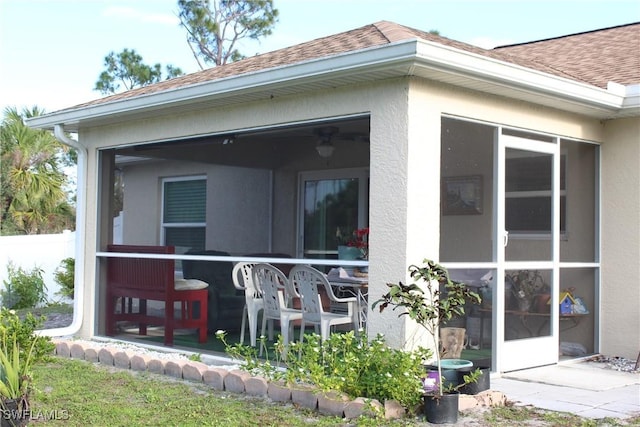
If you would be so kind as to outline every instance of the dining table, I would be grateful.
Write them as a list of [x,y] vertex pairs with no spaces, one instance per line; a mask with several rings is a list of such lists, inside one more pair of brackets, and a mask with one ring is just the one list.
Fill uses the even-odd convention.
[[[366,326],[368,311],[368,273],[355,269],[346,269],[342,267],[332,268],[327,274],[327,278],[337,297],[341,298],[352,297],[356,297],[356,306],[359,328],[363,330]],[[345,311],[342,306],[332,307],[332,310],[341,311]]]

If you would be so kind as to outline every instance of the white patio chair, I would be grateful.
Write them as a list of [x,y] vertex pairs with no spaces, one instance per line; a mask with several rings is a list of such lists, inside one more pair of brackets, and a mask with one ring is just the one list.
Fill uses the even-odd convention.
[[237,290],[242,290],[245,294],[245,305],[243,311],[241,326],[240,343],[244,345],[244,340],[246,325],[248,320],[251,346],[256,346],[257,340],[258,314],[264,307],[261,290],[256,287],[253,279],[252,270],[256,263],[240,262],[234,265],[232,273],[233,283]]
[[[253,279],[255,286],[262,290],[263,304],[262,336],[265,334],[267,320],[271,319],[280,321],[280,327],[285,347],[288,345],[290,337],[293,335],[293,321],[302,319],[302,311],[287,307],[285,300],[285,289],[289,286],[287,276],[275,267],[269,264],[260,263],[253,266]],[[269,340],[273,341],[273,332],[270,330]],[[262,345],[259,353],[262,354]]]
[[[291,271],[289,277],[289,281],[298,291],[300,295],[302,308],[302,319],[300,337],[300,341],[303,341],[305,325],[308,323],[316,326],[320,325],[320,333],[322,340],[328,339],[331,326],[345,324],[352,324],[357,333],[359,325],[357,305],[357,298],[353,297],[347,298],[340,298],[336,297],[326,276],[318,270],[312,267],[301,265],[297,265]],[[347,309],[347,313],[339,313],[325,312],[323,308],[321,299],[319,294],[318,285],[323,286],[331,302],[336,303],[346,304]]]

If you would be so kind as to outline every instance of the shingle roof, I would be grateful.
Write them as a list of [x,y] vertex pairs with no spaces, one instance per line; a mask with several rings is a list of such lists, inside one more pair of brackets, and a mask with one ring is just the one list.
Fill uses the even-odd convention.
[[499,47],[493,50],[503,52],[546,65],[567,74],[573,78],[605,89],[608,82],[612,81],[623,85],[640,84],[640,22],[538,41]]
[[[631,47],[639,44],[640,24],[635,24],[537,42],[488,50],[387,21],[381,21],[376,23],[252,57],[239,61],[197,72],[155,84],[91,101],[76,107],[95,105],[188,86],[211,81],[338,55],[346,53],[412,39],[419,39],[441,44],[487,57],[516,64],[525,67],[603,87],[611,80],[623,84],[640,83],[639,56],[633,54]],[[601,63],[601,59],[611,56],[617,66],[607,63]],[[580,49],[588,50],[588,54],[581,53]],[[530,48],[532,53],[527,53]]]

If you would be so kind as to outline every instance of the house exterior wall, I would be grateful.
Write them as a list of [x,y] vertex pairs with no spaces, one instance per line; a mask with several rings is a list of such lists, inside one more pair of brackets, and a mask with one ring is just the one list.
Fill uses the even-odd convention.
[[601,321],[601,353],[634,359],[638,357],[640,346],[640,262],[640,118],[631,118],[605,122],[605,141],[602,147],[602,211],[601,215],[602,233],[601,243],[602,265]]
[[[96,251],[105,249],[98,230],[105,227],[99,221],[98,213],[103,199],[98,200],[99,179],[98,148],[106,148],[220,132],[226,132],[246,128],[357,114],[371,114],[370,162],[381,167],[371,171],[371,205],[381,207],[370,212],[370,225],[381,233],[372,237],[371,245],[381,247],[370,252],[370,276],[381,278],[378,287],[372,286],[371,298],[381,295],[385,288],[384,283],[406,279],[406,181],[407,162],[406,137],[408,132],[407,109],[407,80],[401,79],[378,84],[365,85],[307,94],[303,97],[289,97],[213,110],[197,110],[190,113],[168,115],[146,120],[134,120],[113,126],[99,126],[82,130],[79,135],[80,142],[88,148],[87,203],[89,207],[86,222],[87,245],[84,283],[86,291],[84,301],[85,315],[80,334],[87,337],[100,333],[95,327],[101,316],[99,310],[100,291],[95,285],[100,279],[95,258]],[[384,332],[393,342],[404,343],[406,320],[389,311],[382,316],[371,316],[370,333]],[[293,210],[282,215],[274,215],[274,250],[278,251],[295,241],[295,236],[277,232],[291,227],[296,214]],[[291,169],[275,174],[276,187],[284,190],[276,193],[290,205],[297,198],[291,191],[297,189],[297,174]],[[148,236],[157,236],[157,213],[153,213],[155,221],[146,220],[152,225],[137,224],[147,228]],[[160,194],[147,194],[146,203],[158,207]],[[128,188],[132,195],[140,195],[140,190]],[[151,179],[150,174],[143,172],[142,179]],[[129,232],[137,232],[131,229],[124,231],[126,241]],[[132,214],[125,212],[125,217],[131,218]]]
[[[605,126],[600,121],[556,110],[456,88],[416,78],[387,80],[379,83],[337,88],[332,91],[325,91],[214,110],[202,110],[89,129],[79,134],[81,143],[89,145],[89,171],[96,171],[97,147],[115,146],[217,132],[226,132],[245,128],[356,114],[369,114],[371,130],[370,147],[370,235],[369,272],[370,277],[369,302],[376,301],[387,289],[385,284],[408,280],[407,266],[429,258],[438,260],[440,226],[439,201],[441,117],[447,115],[499,124],[603,143],[603,179],[604,194],[610,193],[603,205],[603,218],[623,202],[630,206],[630,213],[622,217],[615,230],[635,230],[635,235],[621,234],[629,239],[611,252],[633,262],[612,262],[608,253],[602,259],[620,267],[607,269],[603,277],[603,309],[612,313],[603,314],[603,326],[610,327],[617,322],[615,313],[637,313],[637,307],[612,308],[622,298],[622,292],[633,275],[637,292],[638,226],[638,147],[633,145],[633,131],[637,136],[637,125],[610,123]],[[397,312],[370,310],[368,334],[383,333],[391,345],[410,348],[417,344],[427,345],[421,331],[405,316],[398,318]],[[95,288],[96,269],[94,261],[98,224],[97,211],[90,209],[87,219],[87,264],[85,269],[86,315],[81,333],[88,336],[94,335],[94,309],[97,299]],[[296,238],[278,230],[292,229],[290,221],[295,219],[295,211],[290,211],[274,217],[274,250],[285,248]],[[639,348],[637,344],[628,344],[629,338],[611,333],[603,342],[603,350]],[[285,171],[273,177],[277,185],[295,192],[297,178],[293,172]],[[610,185],[618,185],[627,175],[636,180],[636,191],[630,199],[624,188],[611,190]],[[88,175],[88,206],[96,206],[97,173]],[[609,172],[612,164],[629,161],[633,162],[625,173]],[[278,196],[295,205],[295,195],[283,193]],[[616,245],[616,240],[603,238],[603,243]]]

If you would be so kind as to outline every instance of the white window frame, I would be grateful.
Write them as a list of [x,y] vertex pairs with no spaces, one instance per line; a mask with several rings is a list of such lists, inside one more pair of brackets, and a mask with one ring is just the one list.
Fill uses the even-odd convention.
[[359,196],[358,205],[358,228],[362,228],[368,226],[369,205],[368,201],[369,189],[369,179],[370,177],[369,168],[363,168],[335,169],[330,170],[304,171],[299,173],[298,184],[298,201],[297,224],[297,234],[296,253],[299,258],[304,258],[304,182],[310,180],[352,179],[358,179],[359,187],[358,192]]

